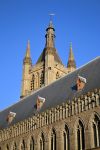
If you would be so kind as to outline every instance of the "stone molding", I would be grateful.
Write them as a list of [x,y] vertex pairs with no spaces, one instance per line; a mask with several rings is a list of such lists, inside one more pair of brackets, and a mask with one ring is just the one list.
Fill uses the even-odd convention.
[[62,105],[58,105],[57,107],[53,108],[49,109],[51,110],[46,110],[46,111],[39,114],[35,114],[33,117],[26,119],[23,121],[18,122],[18,123],[11,126],[9,128],[3,129],[0,130],[0,142],[6,141],[6,140],[14,138],[19,136],[23,134],[30,133],[35,130],[40,128],[44,126],[48,126],[49,125],[65,119],[71,116],[77,115],[81,113],[82,112],[92,109],[100,105],[100,89],[95,89],[94,91],[90,92],[89,92],[85,95],[81,95],[81,97],[77,98],[75,98],[71,101],[65,102],[67,103],[62,103]]

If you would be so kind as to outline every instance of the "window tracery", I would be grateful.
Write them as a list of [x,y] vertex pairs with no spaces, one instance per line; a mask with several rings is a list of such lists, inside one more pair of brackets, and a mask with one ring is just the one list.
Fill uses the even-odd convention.
[[16,143],[14,143],[13,150],[17,150],[17,146]]
[[31,83],[31,91],[34,90],[34,83],[35,77],[33,73]]
[[80,150],[84,150],[85,148],[85,142],[84,129],[83,123],[79,120],[77,127],[77,149]]
[[21,144],[21,150],[25,150],[25,141],[23,140]]
[[59,72],[57,72],[56,75],[56,79],[59,79],[60,77]]
[[96,115],[94,115],[94,117],[92,121],[92,126],[93,136],[94,148],[96,147],[100,147],[100,120],[98,116]]
[[63,134],[64,144],[64,150],[69,150],[70,146],[69,139],[69,130],[66,124],[65,127]]
[[51,135],[51,150],[56,150],[56,133],[54,129],[53,128]]
[[45,146],[44,137],[43,133],[41,134],[40,143],[40,150],[45,150]]
[[33,136],[30,141],[30,150],[34,150],[34,141]]
[[40,77],[40,86],[41,88],[44,84],[44,74],[42,70]]

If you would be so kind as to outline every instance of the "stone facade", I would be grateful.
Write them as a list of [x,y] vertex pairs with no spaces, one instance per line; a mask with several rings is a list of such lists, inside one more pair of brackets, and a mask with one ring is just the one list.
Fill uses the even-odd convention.
[[28,44],[25,57],[23,61],[23,72],[22,83],[21,94],[21,98],[22,98],[28,95],[33,91],[38,89],[49,84],[53,82],[59,78],[62,77],[70,72],[74,71],[76,68],[74,57],[72,49],[72,43],[70,47],[69,57],[67,65],[67,67],[63,65],[57,53],[57,51],[55,47],[55,34],[54,32],[55,30],[51,21],[47,29],[46,30],[46,36],[45,34],[46,42],[45,47],[36,64],[34,65],[32,65],[32,62],[30,54],[30,44],[28,40]]
[[81,95],[81,97],[73,99],[73,101],[65,103],[62,103],[62,105],[59,105],[55,108],[51,108],[51,109],[36,115],[18,123],[7,128],[3,130],[0,130],[0,150],[93,150],[99,150],[100,148],[100,89],[94,89],[94,91],[90,92],[89,92],[85,95]]

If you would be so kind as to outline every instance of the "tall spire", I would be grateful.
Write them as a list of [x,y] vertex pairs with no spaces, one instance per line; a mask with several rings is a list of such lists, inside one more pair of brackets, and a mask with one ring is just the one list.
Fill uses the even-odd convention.
[[67,66],[69,68],[76,68],[76,62],[75,64],[74,56],[72,48],[72,41],[70,44],[70,49],[68,61]]
[[45,34],[46,39],[46,43],[45,47],[54,48],[55,46],[54,42],[55,36],[54,31],[55,33],[55,30],[53,26],[52,20],[50,20],[48,28],[46,30],[46,36]]
[[30,43],[28,39],[28,41],[26,51],[26,52],[23,62],[23,72],[22,83],[21,94],[20,98],[21,98],[29,94],[30,92],[30,79],[29,72],[31,68],[32,64],[32,61],[30,55]]
[[24,59],[24,63],[27,63],[32,64],[32,62],[30,54],[30,41],[28,40],[26,51],[25,58]]

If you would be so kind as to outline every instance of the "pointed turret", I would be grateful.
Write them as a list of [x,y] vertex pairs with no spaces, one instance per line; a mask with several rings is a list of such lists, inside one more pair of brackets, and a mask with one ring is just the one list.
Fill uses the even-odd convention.
[[47,32],[45,36],[46,38],[46,43],[45,47],[48,48],[46,47],[53,48],[55,47],[54,41],[55,37],[54,31],[55,33],[55,29],[54,29],[52,21],[51,20],[47,29],[46,28],[46,32]]
[[26,96],[30,93],[30,76],[29,72],[32,66],[32,62],[30,54],[30,43],[28,39],[28,42],[25,56],[23,62],[23,70],[22,85],[21,94],[20,98],[22,98]]
[[26,52],[25,57],[23,61],[23,63],[27,63],[32,64],[32,62],[30,54],[30,41],[28,40]]
[[72,48],[72,43],[70,43],[70,49],[69,56],[68,60],[67,67],[69,70],[70,71],[72,71],[76,69],[76,64],[74,58],[74,56]]
[[25,57],[29,57],[30,59],[30,41],[28,40],[27,46],[26,53]]

